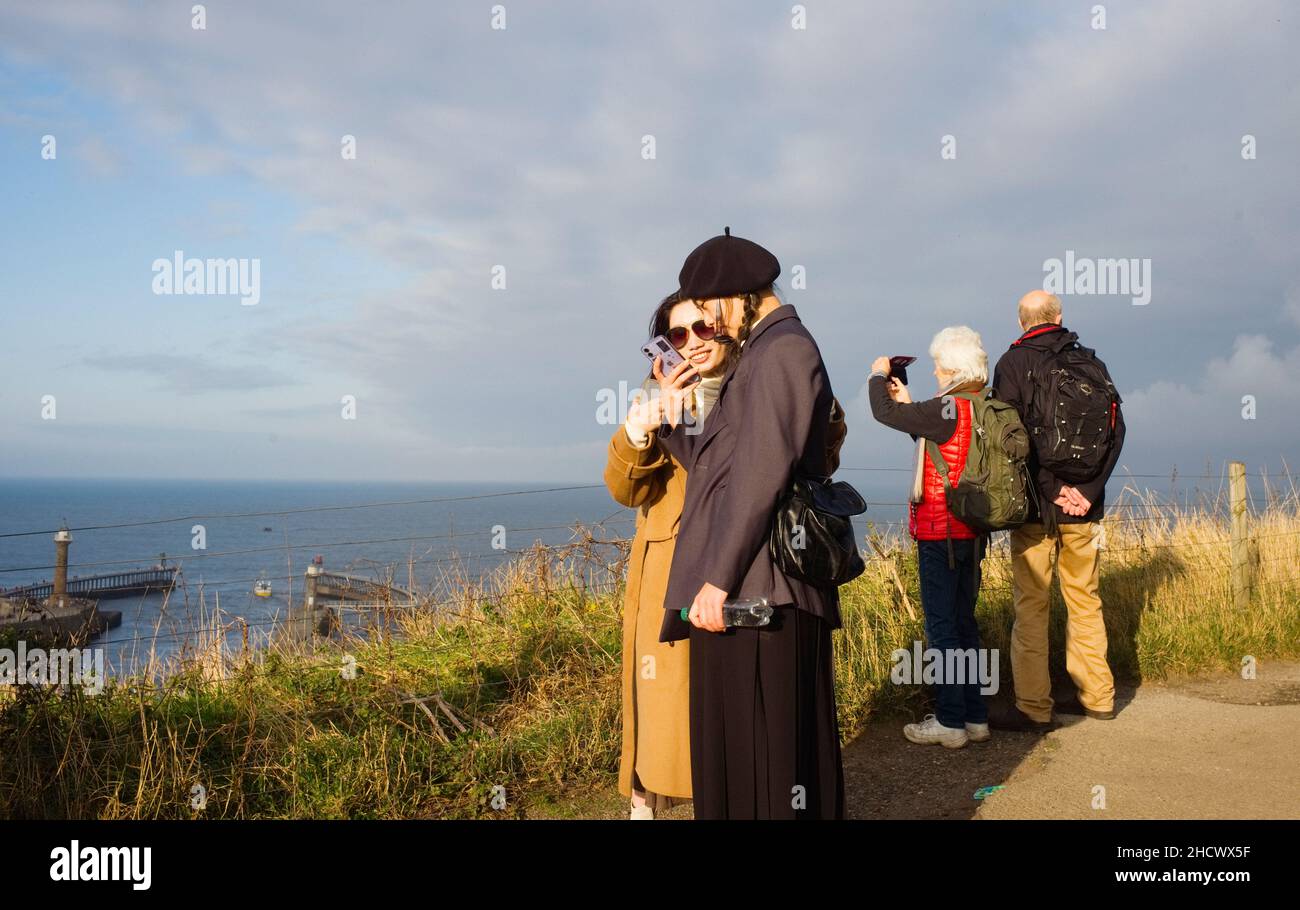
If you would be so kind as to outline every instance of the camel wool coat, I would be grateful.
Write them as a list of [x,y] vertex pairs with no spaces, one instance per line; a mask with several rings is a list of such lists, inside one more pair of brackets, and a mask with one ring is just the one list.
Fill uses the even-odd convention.
[[[634,448],[621,425],[611,437],[604,480],[614,500],[637,511],[635,534],[631,545],[625,594],[622,654],[623,728],[618,790],[630,799],[635,778],[641,789],[656,796],[649,803],[657,810],[692,796],[689,731],[689,641],[659,642],[665,595],[685,499],[686,471],[653,437],[645,449]],[[829,471],[835,472],[846,431],[843,410],[836,400],[832,408],[827,442]]]
[[625,593],[622,656],[623,731],[618,790],[630,798],[635,776],[641,789],[669,800],[653,800],[653,808],[665,808],[672,798],[689,799],[691,795],[689,733],[688,642],[662,643],[658,641],[664,597],[684,500],[686,477],[683,467],[652,439],[645,449],[634,448],[621,425],[611,438],[604,480],[613,498],[624,506],[637,508],[636,531],[631,545]]

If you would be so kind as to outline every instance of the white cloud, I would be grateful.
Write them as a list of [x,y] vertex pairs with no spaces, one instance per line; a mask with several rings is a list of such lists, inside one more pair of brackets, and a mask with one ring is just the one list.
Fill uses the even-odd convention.
[[[1299,146],[1291,8],[1281,2],[1112,5],[1106,32],[1090,30],[1086,7],[829,3],[810,6],[807,32],[789,29],[788,10],[743,3],[512,7],[509,30],[491,33],[485,9],[416,4],[209,5],[208,32],[191,30],[187,5],[82,2],[55,5],[0,1],[0,51],[57,75],[130,121],[196,182],[230,176],[294,205],[291,230],[373,256],[380,273],[326,289],[335,305],[308,320],[286,313],[280,324],[305,362],[330,365],[310,381],[366,387],[392,409],[374,439],[439,441],[449,419],[458,435],[440,469],[445,477],[487,452],[506,466],[512,444],[592,461],[565,474],[598,471],[605,433],[590,420],[592,389],[632,378],[647,316],[691,246],[728,224],[808,268],[809,290],[790,297],[817,333],[838,389],[855,389],[875,352],[919,349],[941,325],[968,321],[992,340],[1010,334],[1013,300],[1041,277],[1041,260],[1071,247],[1083,255],[1152,257],[1157,283],[1149,312],[1090,300],[1069,304],[1115,373],[1137,389],[1126,397],[1136,442],[1157,465],[1242,429],[1226,386],[1179,372],[1189,362],[1272,381],[1294,365],[1294,337],[1261,342],[1277,312],[1258,290],[1294,281],[1300,177],[1284,151]],[[262,321],[213,351],[214,361],[257,346]],[[849,434],[859,462],[879,461],[873,432]],[[1236,153],[1241,132],[1261,135],[1261,160],[1244,163]],[[1300,437],[1278,422],[1267,443],[1294,448]],[[506,264],[510,290],[490,291],[488,268]],[[957,135],[958,160],[940,161],[939,137]],[[357,161],[339,158],[342,134],[357,136]],[[658,159],[640,159],[642,134],[656,135]],[[1275,385],[1260,384],[1261,434]],[[1293,287],[1286,314],[1300,328],[1300,295]],[[370,470],[386,474],[390,462],[376,444]],[[563,460],[533,459],[518,447],[520,466]]]
[[1289,457],[1295,446],[1297,421],[1293,407],[1295,382],[1300,373],[1300,346],[1278,350],[1273,340],[1261,335],[1236,336],[1229,356],[1213,358],[1202,366],[1191,362],[1182,376],[1159,381],[1125,395],[1124,411],[1128,433],[1125,462],[1137,466],[1145,463],[1133,461],[1137,454],[1159,453],[1167,458],[1159,466],[1231,459],[1275,462],[1279,455]]

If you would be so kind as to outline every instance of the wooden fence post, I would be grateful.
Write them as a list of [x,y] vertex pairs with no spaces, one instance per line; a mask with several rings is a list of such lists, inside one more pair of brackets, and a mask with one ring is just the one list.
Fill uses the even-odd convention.
[[1240,611],[1248,608],[1252,592],[1254,579],[1251,567],[1245,465],[1241,462],[1229,462],[1231,526],[1231,572],[1234,607]]

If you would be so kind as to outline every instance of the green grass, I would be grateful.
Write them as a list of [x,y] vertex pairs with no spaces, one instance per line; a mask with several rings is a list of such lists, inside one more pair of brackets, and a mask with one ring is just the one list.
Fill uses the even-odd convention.
[[[265,651],[225,654],[210,634],[196,657],[170,665],[160,682],[148,673],[109,685],[98,696],[27,686],[0,690],[0,816],[10,818],[303,818],[511,817],[534,805],[544,814],[560,813],[574,787],[610,787],[620,748],[621,589],[592,587],[581,580],[592,565],[622,570],[603,547],[588,542],[563,551],[518,561],[480,584],[459,584],[456,610],[421,609],[398,616],[388,632],[303,649],[283,642]],[[1112,666],[1118,678],[1132,681],[1239,668],[1243,656],[1283,658],[1300,656],[1300,515],[1291,499],[1257,517],[1257,587],[1248,610],[1235,609],[1227,575],[1228,529],[1208,513],[1151,514],[1142,521],[1108,523],[1102,582]],[[923,637],[914,557],[909,543],[886,539],[863,576],[841,590],[845,628],[835,636],[840,722],[846,739],[873,713],[921,706],[925,690],[890,684],[890,652]],[[987,563],[978,615],[985,646],[1001,650],[1003,680],[1010,680],[1008,641],[1012,619],[1009,562],[996,546]],[[1064,608],[1054,588],[1051,657],[1054,675],[1063,678]],[[190,805],[196,784],[207,790],[203,809]],[[346,654],[356,661],[356,678],[342,674]],[[504,808],[493,807],[494,788],[504,788]]]

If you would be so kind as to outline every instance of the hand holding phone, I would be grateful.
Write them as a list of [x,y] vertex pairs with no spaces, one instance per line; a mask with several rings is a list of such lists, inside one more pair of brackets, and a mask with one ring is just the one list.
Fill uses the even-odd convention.
[[656,349],[653,341],[643,349],[647,355],[652,357],[652,374],[658,382],[664,421],[674,428],[683,421],[685,413],[685,405],[693,393],[690,385],[700,378],[694,365],[677,355],[676,365],[670,369],[664,368],[668,362],[663,351]]
[[896,355],[889,358],[890,366],[890,376],[897,379],[903,386],[908,384],[906,368],[916,361],[916,356],[900,355]]
[[[682,356],[672,345],[663,334],[654,337],[647,344],[642,347],[642,351],[653,363],[657,357],[661,362],[661,370],[665,377],[670,375],[678,366],[686,361]],[[698,381],[700,377],[697,372],[692,374],[685,380],[689,383]]]

